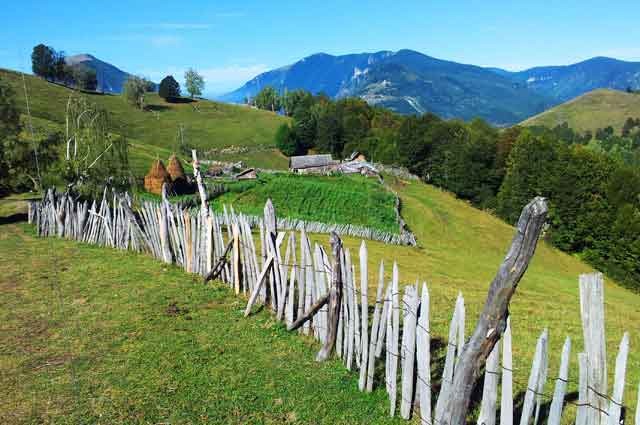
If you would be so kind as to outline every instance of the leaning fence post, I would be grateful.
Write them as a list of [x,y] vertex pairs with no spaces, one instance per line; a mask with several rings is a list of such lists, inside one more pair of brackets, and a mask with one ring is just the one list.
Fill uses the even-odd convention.
[[484,364],[488,356],[504,331],[510,301],[535,252],[537,242],[546,219],[548,208],[544,198],[537,197],[523,208],[511,246],[490,287],[485,305],[470,340],[465,344],[456,366],[452,387],[451,396],[445,403],[444,407],[435,419],[441,425],[464,425],[474,384],[478,371]]
[[420,305],[420,315],[418,320],[416,333],[417,355],[417,384],[419,396],[421,425],[432,425],[431,404],[431,372],[430,363],[431,359],[430,352],[430,303],[428,287],[424,282],[422,288],[422,293]]
[[337,334],[337,330],[340,316],[340,311],[342,300],[342,288],[343,286],[341,270],[342,266],[341,261],[342,242],[336,232],[331,232],[330,241],[332,248],[334,260],[334,264],[331,276],[331,287],[329,291],[329,302],[327,326],[328,326],[326,341],[322,348],[316,357],[316,361],[326,361],[329,357],[335,346]]
[[534,410],[536,397],[536,393],[540,387],[541,376],[543,373],[544,361],[545,353],[547,349],[548,333],[547,329],[545,329],[537,341],[536,349],[534,355],[530,374],[523,404],[520,425],[528,425]]

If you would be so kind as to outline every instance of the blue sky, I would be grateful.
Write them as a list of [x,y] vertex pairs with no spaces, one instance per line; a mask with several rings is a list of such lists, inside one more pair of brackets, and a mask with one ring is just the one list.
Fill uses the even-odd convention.
[[170,72],[180,81],[186,67],[194,66],[206,77],[207,93],[221,93],[237,87],[260,72],[291,63],[305,56],[319,52],[338,54],[409,48],[440,58],[486,66],[495,66],[516,70],[538,65],[568,64],[599,55],[640,61],[640,1],[596,2],[590,0],[542,2],[452,1],[376,1],[342,2],[330,0],[319,1],[115,1],[35,1],[25,0],[4,8],[3,24],[0,28],[0,66],[30,72],[30,53],[33,46],[42,42],[68,54],[89,53],[126,71],[158,80]]

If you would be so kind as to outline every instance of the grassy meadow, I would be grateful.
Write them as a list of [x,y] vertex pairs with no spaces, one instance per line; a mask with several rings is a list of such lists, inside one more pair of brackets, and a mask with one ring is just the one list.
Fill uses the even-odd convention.
[[625,121],[629,117],[640,118],[640,94],[632,94],[617,90],[599,89],[590,92],[529,118],[521,123],[521,125],[543,125],[551,128],[562,123],[567,122],[570,128],[580,132],[590,131],[594,132],[599,128],[610,126],[619,134]]
[[[122,95],[82,93],[93,102],[106,108],[111,114],[113,132],[127,137],[132,145],[131,155],[135,173],[146,172],[151,164],[147,162],[149,152],[153,158],[167,159],[171,152],[179,149],[179,130],[182,126],[185,143],[197,149],[202,153],[231,146],[248,147],[250,151],[246,153],[248,165],[266,168],[286,168],[286,160],[273,148],[275,131],[287,119],[272,112],[200,99],[194,102],[168,103],[154,93],[149,93],[144,97],[148,110],[142,111],[128,104]],[[30,110],[36,127],[62,130],[68,97],[76,91],[29,75],[25,75]],[[24,93],[22,74],[0,68],[0,77],[8,81],[15,91],[17,104],[22,114],[26,114],[26,101]],[[228,160],[235,156],[213,153],[214,159]]]
[[377,180],[360,176],[315,176],[284,174],[263,174],[257,180],[228,183],[229,191],[214,200],[213,207],[221,212],[224,205],[232,205],[236,211],[252,215],[262,215],[266,200],[271,198],[279,215],[297,219],[327,223],[351,224],[369,227],[393,233],[398,233],[399,227],[394,209],[395,201],[394,195],[383,187]]
[[[28,225],[5,224],[0,227],[0,252],[12,254],[0,256],[0,282],[5,306],[0,317],[3,352],[0,365],[0,396],[8,407],[0,409],[2,423],[75,423],[84,418],[93,423],[388,423],[384,388],[379,385],[372,396],[357,392],[357,373],[348,373],[336,362],[318,366],[313,360],[317,345],[309,340],[289,334],[265,312],[249,319],[240,318],[244,300],[234,298],[221,285],[202,286],[199,279],[146,257],[54,239],[37,239]],[[434,187],[418,182],[394,179],[390,182],[403,200],[403,216],[421,244],[417,248],[390,246],[368,240],[371,295],[379,262],[384,259],[389,279],[393,260],[398,262],[402,284],[427,281],[431,292],[432,329],[435,363],[440,364],[449,321],[458,291],[466,297],[468,335],[485,300],[487,288],[510,243],[514,228]],[[583,345],[579,310],[578,275],[593,269],[542,241],[530,266],[511,303],[514,355],[514,387],[517,402],[522,400],[537,336],[547,327],[550,334],[550,371],[545,393],[552,394],[561,348],[566,334],[573,339],[568,400],[576,402],[577,354]],[[623,331],[630,331],[631,343],[625,398],[628,418],[633,418],[640,366],[640,297],[608,280],[605,287],[607,343],[611,384],[615,354]],[[22,199],[0,200],[0,212],[13,211]],[[345,246],[355,255],[361,241],[344,237]],[[576,407],[570,406],[563,422],[569,424]],[[327,245],[328,235],[312,235],[314,240]]]

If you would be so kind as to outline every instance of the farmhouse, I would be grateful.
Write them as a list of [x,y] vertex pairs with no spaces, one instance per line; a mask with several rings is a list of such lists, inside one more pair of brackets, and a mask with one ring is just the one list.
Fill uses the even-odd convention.
[[339,161],[333,160],[330,154],[320,154],[316,155],[294,156],[289,158],[289,168],[291,172],[303,174],[310,173],[323,173],[333,171],[339,163]]

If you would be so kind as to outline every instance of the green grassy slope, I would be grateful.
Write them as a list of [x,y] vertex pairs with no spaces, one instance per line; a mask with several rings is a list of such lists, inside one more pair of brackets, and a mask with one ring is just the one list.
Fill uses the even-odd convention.
[[640,94],[630,94],[622,91],[599,89],[585,94],[548,110],[523,121],[520,125],[541,125],[552,127],[567,122],[572,129],[582,132],[589,130],[593,132],[597,129],[606,127],[610,125],[619,133],[626,119],[630,117],[636,118],[640,117]]
[[[146,94],[145,99],[149,110],[142,111],[129,105],[122,96],[114,95],[84,94],[92,101],[104,107],[111,112],[114,132],[127,136],[133,143],[161,148],[157,150],[158,155],[176,149],[180,125],[182,126],[185,142],[202,151],[233,146],[247,147],[251,150],[261,149],[261,155],[248,155],[252,161],[250,165],[267,167],[275,165],[279,168],[286,168],[277,152],[268,148],[273,148],[275,130],[287,119],[271,112],[205,100],[189,103],[168,103],[155,94]],[[73,90],[27,75],[25,76],[31,114],[36,118],[60,125],[64,124],[66,103]],[[22,75],[16,72],[0,69],[0,78],[6,79],[13,87],[17,97],[17,103],[22,113],[26,113],[26,103],[24,93]],[[221,159],[226,160],[222,154]]]
[[[9,400],[15,411],[60,418],[62,414],[77,415],[105,414],[116,419],[111,422],[167,420],[174,422],[197,422],[196,410],[205,416],[224,412],[223,422],[283,422],[292,410],[300,422],[344,421],[353,423],[386,421],[386,403],[382,388],[369,399],[355,392],[357,378],[335,363],[327,367],[312,364],[313,349],[308,342],[286,334],[266,315],[246,320],[239,318],[243,302],[231,299],[224,290],[207,290],[187,275],[143,257],[61,241],[34,239],[23,226],[0,226],[0,252],[13,252],[11,261],[0,261],[0,291],[10,307],[1,311],[2,342],[8,355],[0,358],[3,399]],[[384,259],[389,279],[393,260],[398,262],[402,284],[427,281],[431,289],[432,337],[444,341],[457,292],[465,294],[468,335],[486,298],[486,290],[512,239],[514,228],[439,189],[417,182],[390,180],[403,200],[403,216],[419,240],[419,248],[388,246],[368,240],[371,295],[374,291],[374,269]],[[525,389],[537,336],[547,327],[550,333],[550,377],[556,376],[563,339],[569,334],[573,342],[569,392],[576,391],[578,351],[582,350],[582,334],[579,310],[578,274],[593,271],[589,266],[541,241],[531,265],[517,291],[511,306],[514,344],[515,396]],[[611,380],[613,363],[623,331],[630,331],[632,348],[627,369],[626,404],[634,405],[640,371],[640,297],[609,280],[605,281],[607,352]],[[165,317],[164,311],[172,301],[188,309],[192,320]],[[360,240],[344,237],[345,246],[356,255]],[[296,389],[304,379],[312,379],[303,392]],[[327,235],[313,235],[313,239],[327,245]],[[549,379],[544,393],[553,393],[553,380]],[[333,395],[343,399],[333,410]],[[282,404],[267,403],[267,398],[282,399]],[[52,311],[59,303],[66,313]],[[576,412],[571,406],[565,420]],[[12,212],[16,201],[7,201]],[[52,282],[63,282],[58,291]],[[18,370],[23,379],[9,372]]]
[[191,277],[174,267],[167,267],[145,256],[52,239],[36,239],[27,225],[0,225],[0,253],[12,252],[11,261],[4,255],[0,256],[0,289],[3,307],[0,311],[0,418],[1,424],[57,423],[151,424],[162,423],[182,424],[383,423],[402,423],[388,418],[385,388],[380,386],[373,394],[360,393],[357,388],[357,375],[348,372],[335,360],[322,365],[315,362],[316,344],[287,331],[265,311],[246,320],[242,316],[243,301],[221,286],[203,286],[199,278]]
[[262,174],[258,180],[241,182],[229,185],[231,191],[215,199],[214,207],[221,211],[223,205],[232,205],[236,211],[254,215],[262,215],[265,203],[270,197],[279,215],[298,219],[328,223],[351,224],[375,228],[397,234],[399,230],[394,209],[395,197],[376,180],[358,176],[336,176],[326,177],[283,174],[272,175]]

